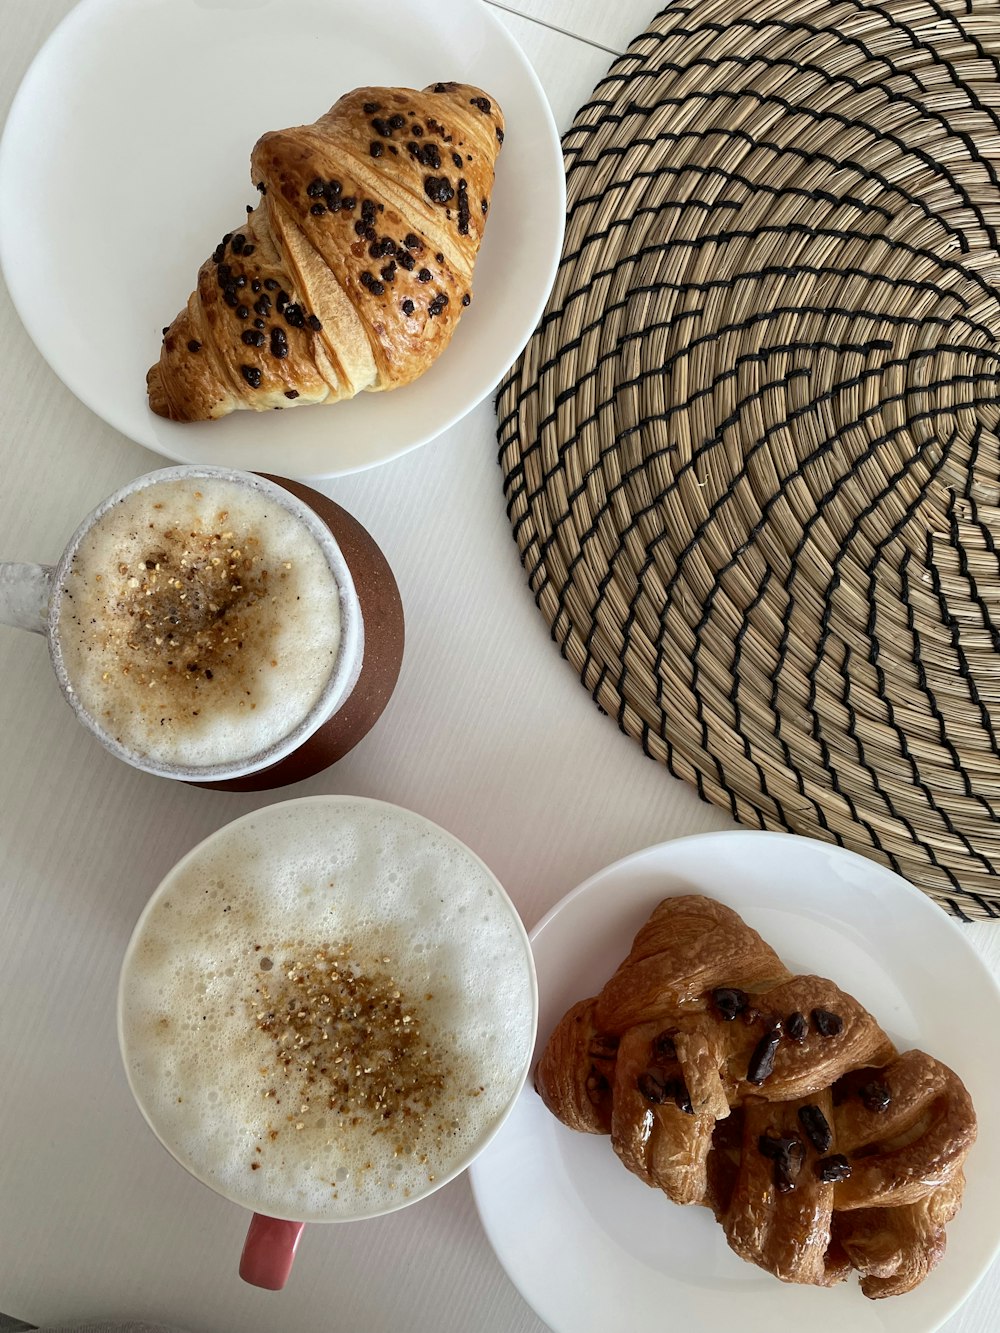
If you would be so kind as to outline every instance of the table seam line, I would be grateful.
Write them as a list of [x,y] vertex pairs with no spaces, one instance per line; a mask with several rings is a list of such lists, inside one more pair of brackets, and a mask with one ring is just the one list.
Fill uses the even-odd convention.
[[486,4],[490,7],[512,15],[523,20],[585,44],[616,58],[625,53],[577,33],[521,12],[513,7],[501,3],[497,0],[485,0]]

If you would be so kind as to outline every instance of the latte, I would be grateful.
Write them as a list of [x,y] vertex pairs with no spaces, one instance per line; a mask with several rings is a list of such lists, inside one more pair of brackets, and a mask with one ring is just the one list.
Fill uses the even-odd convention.
[[105,505],[83,533],[63,567],[55,593],[54,652],[75,703],[100,735],[142,766],[201,770],[252,761],[295,731],[318,705],[336,668],[342,635],[342,588],[314,528],[304,522],[297,501],[271,484],[237,474],[154,475]]
[[190,1171],[224,1195],[257,1211],[298,1220],[343,1220],[387,1212],[425,1195],[468,1163],[512,1105],[525,1075],[534,1037],[535,995],[530,949],[516,912],[486,867],[449,835],[417,816],[382,803],[353,798],[319,797],[272,806],[222,829],[181,863],[161,886],[137,926],[122,972],[119,1027],[127,1072],[137,1100],[159,1137]]

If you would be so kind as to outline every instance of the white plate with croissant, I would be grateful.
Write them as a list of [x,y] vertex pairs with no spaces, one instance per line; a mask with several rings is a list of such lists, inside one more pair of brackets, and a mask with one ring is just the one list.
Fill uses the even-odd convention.
[[734,1327],[745,1333],[931,1333],[947,1319],[988,1268],[1000,1242],[1000,1116],[997,1109],[996,1047],[1000,992],[960,929],[932,901],[888,870],[835,846],[780,834],[741,831],[688,838],[645,850],[600,872],[559,903],[532,932],[541,1004],[534,1072],[505,1128],[470,1172],[480,1215],[498,1257],[525,1298],[556,1333],[607,1333],[607,1329],[676,1327],[695,1333]]
[[537,77],[509,34],[480,0],[394,0],[390,8],[338,0],[81,0],[40,51],[14,101],[0,147],[0,259],[14,303],[29,333],[54,371],[83,402],[118,430],[168,458],[313,478],[336,476],[389,460],[441,434],[490,392],[526,343],[548,296],[562,245],[566,185],[557,131]]

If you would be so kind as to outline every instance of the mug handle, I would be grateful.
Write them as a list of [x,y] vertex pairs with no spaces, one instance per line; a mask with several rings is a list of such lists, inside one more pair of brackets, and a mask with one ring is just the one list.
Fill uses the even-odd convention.
[[254,1213],[247,1234],[240,1261],[239,1274],[246,1283],[268,1290],[281,1290],[289,1277],[304,1224]]
[[0,562],[0,623],[39,633],[45,633],[48,616],[48,609],[53,579],[53,567],[26,563]]

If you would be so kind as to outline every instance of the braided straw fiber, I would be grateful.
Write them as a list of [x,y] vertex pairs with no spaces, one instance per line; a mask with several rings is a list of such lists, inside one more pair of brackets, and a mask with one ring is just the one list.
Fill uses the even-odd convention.
[[744,822],[824,837],[887,863],[962,916],[1000,915],[996,806],[1000,785],[1000,255],[1000,12],[992,0],[692,0],[663,11],[612,68],[563,141],[568,174],[567,240],[555,287],[539,329],[498,393],[500,458],[511,521],[531,587],[559,645],[601,707],[652,756]]

